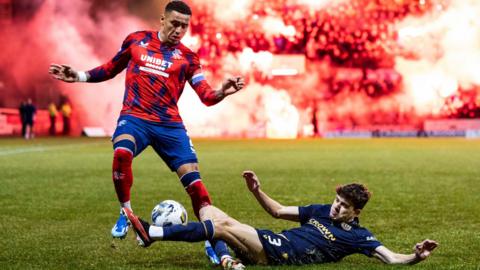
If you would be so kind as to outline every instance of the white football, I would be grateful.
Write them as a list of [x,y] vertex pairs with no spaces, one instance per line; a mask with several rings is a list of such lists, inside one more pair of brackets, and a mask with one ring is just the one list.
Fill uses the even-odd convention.
[[176,201],[172,200],[165,200],[156,205],[153,209],[151,215],[152,221],[154,225],[163,227],[168,226],[181,224],[185,225],[188,221],[187,211],[185,209],[182,204]]

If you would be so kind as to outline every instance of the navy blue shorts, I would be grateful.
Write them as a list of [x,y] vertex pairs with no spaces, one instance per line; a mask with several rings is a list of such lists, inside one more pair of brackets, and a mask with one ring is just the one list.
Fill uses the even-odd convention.
[[292,247],[290,241],[281,234],[277,234],[273,232],[268,230],[264,230],[256,229],[261,243],[268,258],[269,264],[277,265],[288,264],[295,264],[295,260],[296,256]]
[[193,145],[183,125],[175,126],[166,126],[153,122],[145,120],[129,115],[121,115],[118,120],[116,129],[112,137],[113,139],[119,136],[119,135],[128,134],[135,138],[136,147],[134,155],[135,156],[139,155],[149,144],[163,160],[172,171],[176,171],[181,165],[188,163],[197,163],[198,161]]

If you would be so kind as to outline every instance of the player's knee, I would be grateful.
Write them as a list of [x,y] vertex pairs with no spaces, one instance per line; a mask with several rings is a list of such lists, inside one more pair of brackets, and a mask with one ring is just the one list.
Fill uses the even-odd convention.
[[133,158],[135,151],[135,145],[132,141],[128,140],[123,140],[116,142],[114,145],[114,161],[122,163],[125,162],[131,162]]
[[177,171],[177,175],[181,178],[185,175],[192,172],[198,172],[199,170],[199,168],[198,163],[186,163],[188,164],[184,164],[177,168],[179,169],[175,170]]
[[121,163],[130,162],[133,160],[133,155],[130,151],[123,149],[116,149],[114,152],[114,161],[117,162]]
[[235,225],[239,223],[238,222],[232,218],[228,217],[224,218],[214,220],[215,236],[217,238],[221,238],[228,234],[233,230],[234,230]]

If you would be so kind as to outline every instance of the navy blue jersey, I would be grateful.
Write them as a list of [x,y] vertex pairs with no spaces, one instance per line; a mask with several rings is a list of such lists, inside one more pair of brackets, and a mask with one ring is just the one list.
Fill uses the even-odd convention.
[[344,257],[355,253],[359,253],[371,256],[373,251],[379,246],[382,245],[367,229],[360,227],[357,219],[349,223],[345,223],[333,222],[329,215],[331,205],[309,205],[311,206],[299,207],[299,215],[301,227],[285,230],[278,234],[270,234],[266,231],[258,230],[260,239],[271,262],[277,264],[307,264],[312,263],[335,262],[340,260]]

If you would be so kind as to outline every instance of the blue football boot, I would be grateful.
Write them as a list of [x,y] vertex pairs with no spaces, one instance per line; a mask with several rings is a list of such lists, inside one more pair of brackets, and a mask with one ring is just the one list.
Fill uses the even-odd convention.
[[116,223],[113,227],[111,231],[111,233],[114,238],[118,238],[122,239],[126,237],[129,228],[128,224],[127,219],[121,212],[120,215]]
[[208,258],[211,262],[211,263],[215,265],[219,265],[220,264],[220,260],[215,252],[214,248],[213,248],[208,240],[206,241],[205,242],[205,252]]

